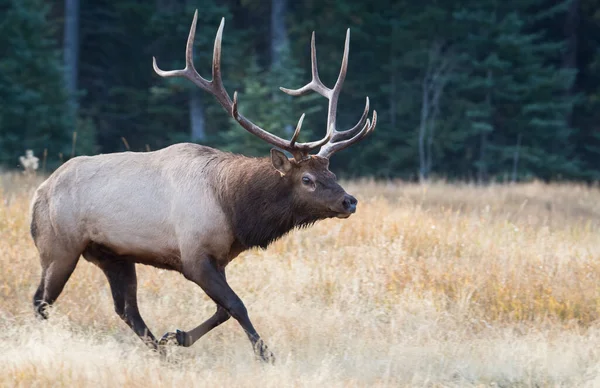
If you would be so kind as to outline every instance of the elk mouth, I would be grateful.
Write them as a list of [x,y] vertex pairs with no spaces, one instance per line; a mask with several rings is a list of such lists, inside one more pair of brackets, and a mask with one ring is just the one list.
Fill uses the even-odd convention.
[[343,219],[348,218],[356,211],[348,211],[338,206],[334,207],[329,207],[327,213],[327,218],[336,218]]
[[329,207],[329,213],[328,217],[335,218],[344,219],[349,218],[354,212],[355,214],[355,208],[351,210],[349,209],[345,209],[339,206],[335,206],[337,207]]

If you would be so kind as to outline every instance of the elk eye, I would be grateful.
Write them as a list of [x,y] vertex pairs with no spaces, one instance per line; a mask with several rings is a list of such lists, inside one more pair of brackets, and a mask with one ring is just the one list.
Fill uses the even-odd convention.
[[302,182],[307,185],[311,183],[311,179],[305,176],[303,177],[302,178]]

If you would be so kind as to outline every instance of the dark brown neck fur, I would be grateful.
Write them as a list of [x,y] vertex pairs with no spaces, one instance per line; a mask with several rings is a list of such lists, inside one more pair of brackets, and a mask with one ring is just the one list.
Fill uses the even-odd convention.
[[238,155],[226,154],[221,154],[214,163],[216,180],[215,189],[217,195],[233,229],[237,242],[247,249],[254,247],[266,248],[269,244],[295,228],[310,225],[321,219],[294,203],[293,190],[293,185],[289,177],[283,177],[273,168],[270,158],[251,158]]

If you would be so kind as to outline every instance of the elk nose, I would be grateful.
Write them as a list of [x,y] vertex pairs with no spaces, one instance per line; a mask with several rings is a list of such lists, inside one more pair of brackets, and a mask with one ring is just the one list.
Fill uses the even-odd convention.
[[357,199],[354,197],[350,195],[346,194],[344,197],[343,203],[344,210],[348,211],[350,213],[354,213],[356,210],[357,203]]

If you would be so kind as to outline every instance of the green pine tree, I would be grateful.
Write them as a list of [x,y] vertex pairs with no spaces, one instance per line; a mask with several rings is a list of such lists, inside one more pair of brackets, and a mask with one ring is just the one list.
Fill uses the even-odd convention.
[[[469,155],[479,180],[484,181],[493,176],[506,175],[515,167],[518,175],[550,178],[576,174],[578,161],[574,158],[571,142],[574,131],[569,127],[567,118],[573,106],[574,99],[567,97],[565,92],[574,80],[574,72],[560,69],[553,61],[563,42],[550,42],[541,31],[533,31],[531,23],[541,19],[547,10],[539,11],[539,17],[529,9],[536,2],[508,4],[492,0],[481,2],[455,13],[455,17],[465,29],[465,38],[462,43],[468,59],[460,95],[464,105],[466,130],[470,132],[470,148],[477,150]],[[529,11],[528,17],[523,16]]]
[[69,128],[67,112],[67,100],[64,88],[61,56],[55,36],[55,25],[49,18],[49,7],[44,0],[0,0],[0,35],[4,38],[0,40],[0,162],[9,166],[16,166],[25,149],[32,149],[39,156],[47,149],[49,166],[56,165],[59,161],[59,153],[68,156],[71,148],[71,136],[75,128]]

